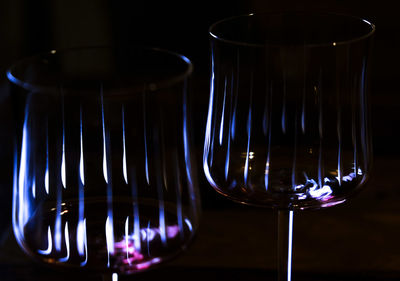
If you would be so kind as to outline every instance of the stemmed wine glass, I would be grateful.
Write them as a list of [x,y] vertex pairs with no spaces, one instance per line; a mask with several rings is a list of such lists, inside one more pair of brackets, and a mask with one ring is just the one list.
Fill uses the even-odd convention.
[[14,174],[13,213],[13,228],[17,241],[24,251],[37,260],[56,266],[72,268],[84,268],[104,274],[104,279],[117,280],[118,273],[129,274],[146,270],[180,253],[191,241],[198,226],[200,207],[192,148],[190,109],[190,95],[188,91],[188,80],[192,71],[192,64],[186,57],[169,51],[144,47],[91,47],[49,52],[21,60],[13,65],[6,73],[11,85],[17,123]]
[[272,207],[278,211],[278,280],[291,280],[293,211],[297,210],[329,207],[343,202],[363,186],[370,172],[372,151],[367,89],[368,74],[370,63],[371,43],[375,28],[370,22],[356,17],[330,14],[298,13],[283,13],[279,14],[252,14],[224,19],[212,25],[209,30],[211,46],[211,86],[204,147],[203,164],[205,175],[215,190],[230,199],[241,203],[259,206]]

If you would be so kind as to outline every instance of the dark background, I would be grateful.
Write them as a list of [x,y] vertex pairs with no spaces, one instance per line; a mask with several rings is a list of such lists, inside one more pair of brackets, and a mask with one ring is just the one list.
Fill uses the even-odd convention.
[[[196,126],[204,129],[209,91],[209,52],[208,27],[214,22],[225,17],[255,12],[308,11],[319,11],[349,14],[365,18],[377,25],[373,58],[371,85],[374,143],[376,162],[374,174],[369,184],[370,190],[350,204],[306,215],[298,221],[299,228],[304,230],[298,239],[310,241],[305,229],[313,229],[312,221],[321,224],[315,235],[325,235],[335,238],[337,245],[325,244],[326,250],[297,246],[299,253],[297,262],[299,270],[315,269],[319,271],[350,271],[355,268],[356,273],[365,270],[395,274],[400,271],[400,247],[395,235],[400,234],[400,208],[396,201],[400,199],[396,178],[400,164],[398,155],[400,151],[400,100],[398,90],[400,78],[400,23],[398,19],[398,9],[391,0],[331,0],[323,1],[309,0],[305,1],[293,0],[215,0],[167,1],[141,0],[137,1],[75,0],[0,0],[0,179],[0,276],[12,261],[20,262],[22,255],[15,247],[10,230],[11,212],[11,134],[13,129],[7,84],[3,73],[14,60],[33,54],[54,49],[99,45],[120,45],[139,44],[165,48],[188,56],[193,62],[195,69],[193,77],[192,90],[196,97],[195,114]],[[229,211],[228,215],[220,213],[204,223],[202,230],[205,234],[199,238],[201,244],[219,247],[218,251],[226,254],[205,253],[204,247],[194,245],[194,250],[188,253],[188,261],[178,260],[177,265],[193,266],[190,262],[210,259],[199,264],[203,266],[216,266],[272,269],[268,261],[273,260],[273,252],[254,241],[268,237],[259,234],[266,229],[272,234],[272,213],[268,211],[256,211],[238,206],[223,199],[212,190],[200,173],[201,190],[205,217],[214,210]],[[253,228],[265,215],[265,222],[271,219],[271,223],[266,223],[254,238],[244,237],[248,247],[242,246],[243,255],[254,254],[255,263],[248,262],[252,257],[244,257],[242,262],[232,258],[233,253],[230,244],[213,236],[227,235],[224,230],[232,229],[232,239],[244,239],[235,230],[235,224],[254,222]],[[197,130],[196,143],[200,152],[203,142],[203,130]],[[376,214],[378,222],[367,219],[363,222],[365,212]],[[314,261],[319,254],[329,256],[324,260]],[[247,212],[255,212],[249,220],[246,216]],[[354,247],[346,252],[347,242]],[[222,227],[217,218],[227,223]],[[218,257],[228,259],[221,262]],[[317,220],[324,216],[323,222]],[[264,242],[267,246],[273,242]]]

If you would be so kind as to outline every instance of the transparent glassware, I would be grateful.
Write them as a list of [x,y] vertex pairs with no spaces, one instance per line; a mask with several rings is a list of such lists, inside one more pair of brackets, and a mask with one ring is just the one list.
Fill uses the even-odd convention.
[[186,57],[164,50],[142,47],[117,48],[93,47],[48,52],[16,62],[7,72],[15,107],[16,125],[16,144],[14,174],[13,213],[13,227],[16,239],[23,250],[37,260],[57,266],[87,269],[105,274],[106,278],[117,277],[117,273],[128,274],[143,271],[175,256],[188,246],[193,238],[199,223],[200,207],[195,165],[192,151],[190,94],[188,90],[188,80],[192,71],[192,64]]
[[375,26],[364,19],[343,15],[300,13],[285,13],[281,14],[253,14],[224,19],[212,25],[209,30],[211,46],[211,86],[203,156],[203,166],[206,177],[215,190],[230,199],[241,203],[278,209],[278,280],[291,280],[293,210],[329,207],[343,202],[363,186],[370,172],[372,161],[372,149],[369,117],[368,76],[370,65],[371,46]]

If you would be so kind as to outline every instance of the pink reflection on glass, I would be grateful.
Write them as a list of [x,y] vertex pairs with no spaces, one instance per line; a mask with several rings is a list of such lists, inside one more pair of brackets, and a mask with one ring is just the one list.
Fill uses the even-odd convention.
[[[161,258],[156,257],[149,259],[150,257],[149,253],[142,253],[140,249],[136,248],[135,245],[136,237],[133,235],[126,235],[119,241],[114,243],[114,252],[111,254],[110,252],[110,259],[115,260],[114,264],[120,265],[120,270],[124,272],[132,272],[140,270],[144,270],[148,268],[152,265],[161,262]],[[153,228],[148,227],[140,230],[141,239],[150,242],[155,239],[159,239],[161,234],[159,228],[151,227]],[[166,234],[168,239],[172,239],[176,238],[180,234],[180,230],[178,225],[166,226]]]
[[116,253],[125,253],[127,254],[126,258],[123,259],[123,264],[132,264],[137,263],[143,260],[145,258],[144,257],[140,252],[135,249],[133,239],[132,239],[125,237],[126,238],[122,241],[117,242],[114,244]]

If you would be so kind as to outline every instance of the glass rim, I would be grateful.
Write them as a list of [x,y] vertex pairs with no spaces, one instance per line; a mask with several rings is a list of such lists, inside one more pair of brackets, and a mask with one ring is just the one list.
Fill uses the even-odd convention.
[[[368,20],[363,18],[351,15],[336,13],[302,12],[262,12],[258,13],[251,13],[228,17],[217,21],[212,24],[209,28],[208,32],[210,37],[215,40],[228,44],[247,47],[264,48],[270,46],[290,46],[315,47],[337,47],[335,46],[350,44],[371,37],[375,32],[376,26]],[[341,17],[356,20],[365,24],[370,27],[370,31],[363,35],[346,40],[338,41],[334,41],[326,43],[313,43],[298,45],[294,45],[274,43],[252,43],[236,40],[227,39],[212,32],[219,24],[242,18],[249,18],[255,16],[277,16],[279,15],[302,15],[325,16],[330,16]]]
[[[93,50],[110,49],[108,50],[119,49],[115,46],[109,45],[88,45],[90,46],[85,46],[66,48],[54,49],[47,51],[37,53],[30,56],[27,56],[17,60],[6,69],[6,74],[8,81],[20,87],[30,91],[57,91],[60,89],[60,85],[49,86],[29,82],[15,74],[15,70],[23,64],[30,61],[34,62],[41,59],[44,56],[50,56],[93,49]],[[131,45],[123,48],[134,49],[147,50],[174,57],[179,61],[186,65],[185,70],[184,70],[161,83],[160,86],[154,89],[152,87],[148,87],[150,91],[162,89],[170,87],[188,78],[193,72],[193,63],[189,58],[179,53],[162,48],[139,45]],[[68,87],[63,88],[63,90],[68,90]]]

